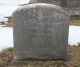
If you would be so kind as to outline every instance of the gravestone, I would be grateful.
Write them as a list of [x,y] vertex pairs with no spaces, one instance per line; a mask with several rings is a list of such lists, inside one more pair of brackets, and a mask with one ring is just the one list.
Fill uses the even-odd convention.
[[16,59],[20,59],[18,60],[25,59],[23,60],[28,59],[65,59],[66,57],[67,50],[68,38],[68,30],[69,26],[68,22],[69,16],[63,9],[57,6],[50,4],[42,3],[39,3],[35,4],[31,4],[23,6],[17,9],[13,14],[14,30],[14,43],[15,53]]

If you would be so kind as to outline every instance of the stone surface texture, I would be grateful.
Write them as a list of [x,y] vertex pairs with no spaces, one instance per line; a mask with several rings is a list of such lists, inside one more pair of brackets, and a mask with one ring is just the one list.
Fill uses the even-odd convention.
[[67,50],[68,38],[68,30],[69,26],[68,22],[69,16],[64,10],[57,6],[50,4],[40,3],[36,3],[38,4],[31,4],[23,6],[17,9],[13,14],[14,30],[14,41],[15,55],[17,59],[65,59],[66,57]]

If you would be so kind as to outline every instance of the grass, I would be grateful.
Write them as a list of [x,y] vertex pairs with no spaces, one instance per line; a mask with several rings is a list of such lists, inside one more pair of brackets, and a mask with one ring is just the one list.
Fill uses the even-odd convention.
[[[22,61],[18,61],[14,60],[13,51],[14,49],[13,48],[9,48],[1,51],[0,54],[0,60],[1,58],[0,63],[0,67],[76,67],[80,67],[80,43],[78,43],[78,46],[73,45],[75,46],[69,46],[68,44],[68,52],[67,57],[67,61],[57,60],[58,61],[50,60],[44,61],[38,60],[34,60]],[[3,66],[1,66],[1,65],[2,65]]]
[[70,20],[70,25],[73,25],[80,26],[80,20]]

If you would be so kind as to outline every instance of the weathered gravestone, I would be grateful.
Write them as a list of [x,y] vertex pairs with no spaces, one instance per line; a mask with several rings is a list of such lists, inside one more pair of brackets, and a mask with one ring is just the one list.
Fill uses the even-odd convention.
[[21,59],[65,59],[66,57],[66,52],[68,41],[68,27],[69,27],[68,23],[68,19],[69,17],[67,13],[59,7],[49,4],[42,3],[38,3],[36,4],[31,4],[24,6],[23,6],[15,11],[13,14],[14,30],[14,40],[15,54],[16,58],[20,60]]

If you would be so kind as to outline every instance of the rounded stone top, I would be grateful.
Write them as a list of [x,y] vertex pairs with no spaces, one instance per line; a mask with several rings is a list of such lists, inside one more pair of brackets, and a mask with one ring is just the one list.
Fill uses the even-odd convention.
[[36,3],[34,4],[30,4],[19,7],[14,13],[20,11],[25,11],[25,10],[33,8],[33,9],[36,8],[49,8],[60,12],[67,15],[69,14],[60,7],[52,4],[44,3]]

